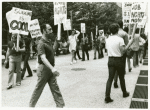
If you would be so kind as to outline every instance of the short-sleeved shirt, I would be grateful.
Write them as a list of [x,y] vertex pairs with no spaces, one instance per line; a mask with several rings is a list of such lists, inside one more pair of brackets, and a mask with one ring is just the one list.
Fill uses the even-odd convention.
[[129,41],[128,39],[128,35],[123,29],[119,28],[118,35],[122,38],[123,38],[125,45],[127,45]]
[[[15,48],[17,46],[17,42],[9,41],[8,43],[8,47],[10,51],[9,50],[10,54],[10,55],[14,56],[19,55],[21,55],[21,52],[15,52],[17,51],[13,48],[15,44]],[[22,48],[24,47],[23,42],[20,41],[19,43],[19,47]]]
[[116,35],[113,35],[109,37],[106,41],[106,47],[108,51],[108,56],[111,57],[121,57],[122,56],[121,52],[120,47],[121,46],[125,45],[123,39],[120,37]]
[[38,63],[40,64],[44,64],[42,61],[40,56],[43,54],[45,54],[47,59],[52,66],[54,66],[55,65],[54,52],[53,48],[52,43],[49,39],[49,41],[44,40],[46,39],[41,38],[37,47],[38,53]]

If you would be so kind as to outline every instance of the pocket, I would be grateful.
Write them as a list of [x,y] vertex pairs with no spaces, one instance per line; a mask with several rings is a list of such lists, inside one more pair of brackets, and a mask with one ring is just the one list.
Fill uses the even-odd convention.
[[38,77],[42,76],[43,68],[44,70],[44,65],[39,65],[37,71],[37,76],[40,76]]

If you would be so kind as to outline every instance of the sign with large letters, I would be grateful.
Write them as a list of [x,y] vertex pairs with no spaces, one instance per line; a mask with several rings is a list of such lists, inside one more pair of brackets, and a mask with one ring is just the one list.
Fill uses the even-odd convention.
[[65,30],[71,30],[71,23],[70,19],[65,19],[67,20],[63,23],[64,29]]
[[55,25],[59,24],[64,23],[67,18],[67,3],[65,2],[54,2],[54,25]]
[[36,38],[37,37],[42,36],[41,29],[40,31],[40,26],[38,20],[39,19],[35,19],[35,20],[30,21],[28,25],[28,28],[30,32],[32,38]]
[[146,13],[146,9],[147,3],[145,2],[134,2],[132,5],[131,12],[130,23],[133,24],[138,23],[138,26],[136,27],[144,28],[144,25],[146,24],[141,24],[142,20],[145,18],[146,14],[145,11]]
[[123,23],[123,27],[128,27],[130,22],[130,18],[132,5],[132,2],[123,2],[122,9]]
[[26,35],[28,35],[28,22],[31,20],[32,12],[33,11],[25,10],[13,7],[12,10],[6,13],[6,17],[8,22],[9,28],[9,32],[12,33],[16,33]]

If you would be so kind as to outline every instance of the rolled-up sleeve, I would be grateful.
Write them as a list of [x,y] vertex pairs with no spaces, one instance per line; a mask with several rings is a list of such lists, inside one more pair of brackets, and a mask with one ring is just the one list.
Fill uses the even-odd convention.
[[38,49],[37,47],[38,52],[38,56],[39,55],[45,54],[45,45],[43,43],[39,43],[41,44],[38,44]]

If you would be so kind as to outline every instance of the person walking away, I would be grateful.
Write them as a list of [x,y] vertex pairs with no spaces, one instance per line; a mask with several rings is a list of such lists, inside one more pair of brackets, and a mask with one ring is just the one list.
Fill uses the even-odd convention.
[[139,44],[140,40],[142,42],[141,38],[139,34],[139,29],[138,27],[135,31],[135,33],[132,45],[131,44],[131,48],[133,51],[133,67],[135,68],[139,66],[139,65],[138,61],[139,63],[138,59],[139,61],[138,56],[138,52],[140,47]]
[[[131,61],[130,60],[132,57],[131,53],[133,52],[131,51],[129,52],[131,52],[129,56],[126,52],[127,57],[126,55],[127,58],[128,70],[130,73],[132,69],[131,65]],[[132,42],[133,40],[133,38],[132,40],[130,35],[128,35],[129,42]],[[124,30],[127,34],[128,32],[128,27],[125,27]],[[129,50],[132,50],[130,48],[129,46]]]
[[7,64],[9,60],[9,73],[8,84],[7,89],[8,89],[12,88],[13,82],[14,71],[16,71],[17,74],[16,85],[19,86],[21,85],[21,67],[22,55],[21,53],[25,51],[25,48],[23,42],[19,41],[19,48],[17,52],[17,46],[16,48],[17,44],[17,35],[19,34],[13,33],[11,35],[11,41],[8,42],[8,46],[6,55],[6,59],[4,63],[5,64]]
[[82,53],[82,61],[85,61],[85,54],[86,52],[87,60],[89,60],[88,46],[88,42],[89,44],[88,39],[88,35],[87,35],[81,39]]
[[[27,36],[23,36],[24,38],[23,39],[25,43],[25,47],[24,58],[24,62],[21,76],[21,78],[22,80],[25,74],[27,68],[28,74],[27,78],[28,77],[34,76],[32,74],[32,72],[30,66],[28,62],[30,56],[31,48],[32,48],[31,45],[31,39],[32,41],[31,36],[30,34]],[[32,53],[31,52],[31,54],[32,54]]]
[[30,101],[29,106],[34,108],[46,84],[47,83],[48,83],[56,104],[56,107],[60,107],[61,108],[65,106],[65,104],[62,95],[60,91],[57,83],[56,76],[59,76],[59,72],[55,69],[54,51],[56,51],[57,46],[53,48],[51,40],[50,40],[52,36],[51,35],[53,31],[52,32],[52,28],[49,24],[45,24],[41,26],[41,31],[43,35],[39,42],[37,50],[38,50],[38,58],[39,66],[37,70],[38,81],[31,98]]
[[[123,29],[123,22],[120,20],[118,21],[119,27],[118,35],[122,38],[123,38],[125,45],[127,45],[129,41],[128,40],[128,35]],[[117,71],[114,78],[114,88],[118,88],[117,80],[118,82],[118,76]],[[123,55],[124,69],[125,72],[123,73],[126,73],[126,51]]]
[[123,93],[123,96],[124,98],[129,96],[129,92],[126,91],[125,78],[124,79],[125,74],[124,67],[124,60],[123,56],[124,52],[128,49],[131,44],[129,43],[126,47],[124,42],[123,40],[118,34],[119,29],[119,25],[116,23],[114,23],[110,25],[109,29],[112,34],[106,41],[106,47],[108,51],[108,69],[109,75],[106,85],[105,99],[105,103],[108,103],[113,101],[110,96],[112,82],[114,78],[116,72],[116,70],[119,76],[120,81],[121,89]]
[[80,33],[80,32],[76,30],[72,30],[72,34],[68,37],[69,49],[69,50],[72,54],[70,65],[74,64],[73,63],[73,60],[75,64],[76,63],[75,56],[75,54],[77,43],[76,41]]
[[96,58],[96,54],[98,51],[98,59],[100,59],[100,51],[99,44],[100,46],[100,41],[99,37],[94,36],[96,37],[95,38],[93,42],[94,54],[94,61]]
[[144,44],[145,46],[144,34],[142,34],[141,33],[140,38],[139,47],[140,45],[139,50],[139,54],[138,52],[139,56],[139,62],[142,63],[143,56],[144,52]]

